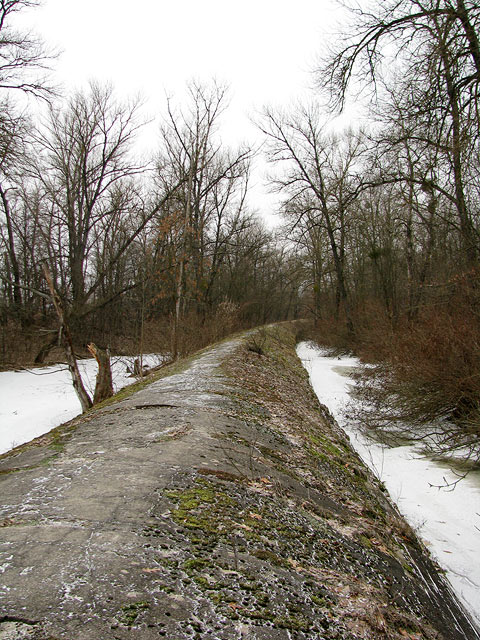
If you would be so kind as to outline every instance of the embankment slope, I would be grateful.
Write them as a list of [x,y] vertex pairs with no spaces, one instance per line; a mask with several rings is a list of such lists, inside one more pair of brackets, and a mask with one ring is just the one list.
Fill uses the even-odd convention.
[[281,325],[221,343],[185,361],[132,394],[128,392],[30,444],[0,458],[0,640],[38,640],[191,639],[195,638],[271,640],[358,639],[466,639],[480,638],[418,540],[387,499],[382,486],[363,465],[326,410],[317,401],[295,351],[295,325]]

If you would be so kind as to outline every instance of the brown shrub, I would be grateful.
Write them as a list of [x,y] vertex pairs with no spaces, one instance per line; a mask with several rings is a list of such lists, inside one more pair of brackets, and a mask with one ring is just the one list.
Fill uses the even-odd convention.
[[480,447],[480,322],[476,310],[467,298],[457,293],[442,304],[432,304],[425,308],[414,322],[403,321],[393,328],[377,322],[362,335],[358,351],[362,357],[376,363],[375,368],[366,368],[359,377],[358,395],[365,403],[357,417],[370,427],[390,437],[395,434],[424,440],[435,450],[445,453],[464,447],[470,457],[478,458]]

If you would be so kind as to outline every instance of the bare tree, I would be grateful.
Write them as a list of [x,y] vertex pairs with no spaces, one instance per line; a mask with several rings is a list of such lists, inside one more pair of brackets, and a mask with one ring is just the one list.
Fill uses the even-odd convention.
[[14,222],[12,214],[9,192],[17,173],[17,165],[21,163],[24,152],[25,140],[27,136],[27,126],[24,118],[14,114],[13,109],[5,100],[4,106],[6,109],[0,118],[0,196],[4,227],[1,231],[3,243],[8,257],[7,271],[12,281],[13,301],[17,311],[21,313],[22,303],[22,294],[20,286],[20,268],[17,253],[14,230]]
[[15,14],[26,9],[40,6],[39,0],[3,0],[0,4],[0,89],[18,91],[48,100],[55,92],[52,86],[48,84],[46,76],[50,69],[50,65],[56,54],[48,50],[42,41],[33,34],[20,31],[13,26]]
[[[336,277],[337,307],[343,306],[348,330],[353,333],[354,329],[352,310],[348,291],[345,246],[345,240],[352,204],[360,193],[360,181],[357,173],[359,160],[362,152],[362,139],[360,135],[349,134],[342,141],[323,132],[318,108],[301,108],[293,116],[266,109],[259,124],[268,141],[267,152],[269,161],[277,165],[283,165],[284,172],[276,175],[273,182],[274,188],[287,196],[283,206],[285,211],[295,216],[294,225],[308,217],[310,224],[321,226],[327,237]],[[305,207],[299,205],[302,200]]]
[[[72,333],[74,339],[88,342],[85,320],[142,283],[125,266],[130,264],[127,257],[135,248],[136,240],[154,219],[162,214],[163,208],[182,181],[175,183],[169,192],[160,192],[144,197],[136,179],[140,174],[144,176],[147,169],[132,158],[131,147],[139,125],[136,119],[138,104],[117,104],[111,90],[92,85],[89,94],[76,93],[65,108],[51,107],[48,126],[35,134],[36,157],[29,162],[23,201],[36,225],[36,235],[23,238],[38,262],[45,261],[48,266],[48,285],[64,335]],[[56,343],[54,339],[40,351],[42,357]],[[73,351],[66,341],[64,346],[70,363]],[[89,404],[79,395],[82,409]]]
[[38,6],[37,0],[7,0],[0,3],[0,90],[3,90],[0,100],[0,206],[2,227],[1,232],[6,254],[6,279],[11,290],[16,313],[23,323],[22,305],[21,271],[17,254],[11,198],[11,193],[15,188],[25,152],[29,126],[25,114],[18,111],[12,99],[14,93],[25,94],[48,100],[55,94],[55,90],[47,81],[46,76],[55,53],[49,52],[41,40],[31,33],[23,32],[13,26],[15,15],[23,10]]
[[[69,280],[61,282],[61,288],[69,298],[73,316],[82,313],[100,285],[102,278],[96,274],[92,277],[89,271],[92,250],[102,243],[118,217],[129,214],[134,196],[128,182],[144,168],[131,159],[131,145],[139,125],[136,120],[138,104],[125,105],[117,103],[110,88],[105,89],[93,84],[88,94],[78,93],[71,98],[66,109],[51,107],[49,121],[45,130],[37,134],[36,141],[38,151],[37,160],[32,167],[32,175],[44,191],[47,225],[53,220],[58,229],[52,273],[59,273],[58,265],[66,259],[67,263],[62,270]],[[51,236],[50,241],[53,246],[56,240]]]
[[[180,320],[184,306],[187,272],[194,284],[190,291],[194,298],[205,298],[205,292],[210,289],[209,280],[215,271],[206,267],[210,262],[210,231],[216,215],[221,217],[237,196],[238,188],[246,184],[249,161],[252,153],[250,148],[244,147],[233,153],[226,153],[216,135],[219,119],[226,105],[227,88],[214,82],[211,86],[204,86],[193,82],[188,88],[189,100],[187,110],[176,109],[169,99],[167,105],[168,116],[162,130],[164,150],[159,160],[160,179],[169,183],[183,181],[183,187],[176,194],[171,206],[177,214],[177,234],[175,304],[172,349],[174,358],[178,357],[178,337]],[[241,210],[245,201],[245,188],[239,200]],[[220,235],[217,235],[217,243],[212,246],[219,250]],[[214,260],[218,263],[218,252]]]
[[[466,3],[461,0],[402,0],[376,3],[371,11],[360,7],[354,11],[355,21],[346,45],[341,45],[327,64],[319,70],[319,81],[330,89],[334,105],[343,106],[347,91],[355,82],[362,87],[373,87],[377,97],[387,94],[407,116],[408,127],[399,132],[398,139],[401,144],[408,137],[411,143],[437,153],[436,180],[429,182],[429,189],[438,194],[447,196],[455,205],[465,261],[470,266],[476,263],[478,252],[478,239],[475,227],[474,208],[469,200],[470,159],[478,141],[478,105],[480,81],[480,63],[478,33],[480,26],[480,9],[476,3]],[[397,180],[408,180],[410,176],[397,176]]]
[[[475,91],[480,81],[480,48],[478,36],[480,17],[480,9],[477,3],[460,0],[388,0],[384,2],[377,1],[372,7],[363,9],[361,5],[350,8],[354,20],[348,32],[343,33],[340,42],[327,64],[319,69],[318,78],[320,84],[330,89],[334,100],[338,105],[343,106],[347,92],[355,77],[360,80],[360,86],[368,86],[371,81],[376,82],[386,72],[385,57],[390,65],[395,60],[409,54],[418,42],[416,38],[430,40],[433,35],[431,25],[447,24],[450,31],[449,47],[452,53],[459,76],[457,79],[459,88]],[[385,53],[387,45],[394,43],[393,54],[389,56]],[[417,49],[416,55],[425,53]]]

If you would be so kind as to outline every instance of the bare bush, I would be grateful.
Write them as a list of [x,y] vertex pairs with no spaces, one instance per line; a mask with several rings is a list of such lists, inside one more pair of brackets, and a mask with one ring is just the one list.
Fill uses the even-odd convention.
[[376,358],[378,363],[371,367],[365,367],[358,376],[356,394],[361,403],[356,417],[370,430],[389,441],[405,438],[421,441],[433,453],[450,454],[461,451],[462,456],[476,463],[480,457],[480,322],[471,299],[476,290],[469,285],[457,282],[455,292],[442,306],[433,305],[424,310],[414,325],[406,323],[394,331],[379,332],[378,323],[373,329],[378,346],[376,353],[372,336],[364,336],[366,348],[363,353]]

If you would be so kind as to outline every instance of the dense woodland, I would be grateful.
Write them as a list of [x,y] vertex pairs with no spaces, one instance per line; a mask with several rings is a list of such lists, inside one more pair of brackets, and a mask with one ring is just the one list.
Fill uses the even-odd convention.
[[[139,103],[118,101],[114,89],[92,84],[88,90],[63,97],[40,76],[53,62],[43,44],[12,29],[10,18],[35,0],[9,0],[0,6],[0,81],[2,105],[0,127],[1,266],[0,356],[3,366],[44,360],[59,341],[59,323],[70,332],[75,350],[80,354],[89,341],[116,351],[169,351],[174,358],[240,328],[296,317],[310,318],[320,342],[355,351],[377,365],[363,375],[363,395],[374,409],[361,417],[380,431],[407,421],[420,435],[446,452],[462,446],[477,460],[480,429],[480,292],[479,249],[480,167],[479,163],[480,9],[477,2],[465,0],[381,0],[356,4],[337,46],[319,63],[312,102],[289,109],[267,108],[256,119],[271,170],[270,187],[281,196],[281,227],[269,232],[254,211],[247,195],[254,148],[226,148],[221,139],[221,117],[228,104],[228,89],[217,83],[189,85],[187,101],[168,100],[154,157],[139,160],[135,144],[142,126]],[[332,133],[331,117],[353,98],[368,109],[368,126]],[[18,94],[30,94],[43,104],[41,119],[18,107]]]
[[[4,260],[3,359],[11,358],[10,348],[19,348],[11,335],[29,336],[38,349],[32,356],[40,363],[58,340],[55,312],[44,275],[47,268],[60,298],[75,345],[81,346],[91,340],[115,350],[157,349],[184,352],[244,324],[261,324],[297,312],[299,281],[291,282],[291,259],[248,209],[246,200],[252,151],[248,148],[228,149],[220,143],[217,123],[226,100],[226,90],[219,86],[204,87],[191,84],[188,105],[168,104],[168,115],[162,126],[157,155],[148,161],[139,161],[134,154],[135,137],[139,129],[138,104],[119,104],[112,89],[92,85],[89,90],[49,104],[46,119],[39,128],[23,120],[7,121],[2,182]],[[41,328],[51,332],[51,338],[39,346],[37,337]]]

